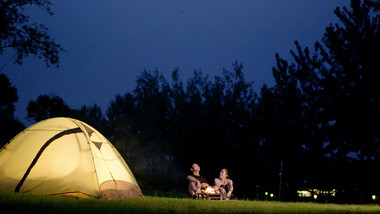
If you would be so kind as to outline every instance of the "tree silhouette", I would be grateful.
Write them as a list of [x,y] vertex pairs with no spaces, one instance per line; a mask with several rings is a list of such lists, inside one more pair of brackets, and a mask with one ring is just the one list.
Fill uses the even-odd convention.
[[15,109],[15,102],[17,102],[18,98],[17,90],[15,86],[13,86],[6,75],[0,73],[0,92],[1,90],[0,99],[0,148],[17,134],[25,128],[23,124],[19,120],[14,120],[13,116]]
[[[54,65],[59,66],[59,53],[65,50],[48,35],[48,30],[43,24],[31,23],[29,21],[29,17],[25,12],[25,6],[36,6],[42,9],[51,15],[53,14],[50,8],[51,4],[49,0],[22,0],[18,1],[10,0],[0,0],[0,55],[3,55],[6,50],[10,50],[14,51],[13,56],[9,59],[7,63],[0,68],[0,72],[2,72],[7,64],[12,60],[18,64],[22,64],[24,58],[30,55],[33,55],[44,60],[47,66]],[[1,127],[2,132],[0,134],[1,143],[7,141],[23,129],[24,125],[19,121],[14,119],[13,116],[15,110],[14,103],[18,100],[16,87],[9,87],[10,82],[4,82],[4,75],[0,73],[2,82],[1,87],[4,87],[1,91],[0,107]],[[5,114],[7,118],[3,118]]]
[[48,29],[43,24],[31,23],[29,21],[29,16],[26,15],[25,10],[25,6],[36,6],[46,11],[49,15],[53,15],[50,7],[51,5],[50,0],[30,0],[16,1],[0,0],[0,55],[2,55],[6,49],[11,49],[15,50],[14,59],[14,63],[22,64],[23,58],[29,55],[34,55],[41,59],[43,58],[47,66],[54,65],[59,66],[59,52],[64,51],[63,48],[52,39],[48,34]]
[[31,101],[28,103],[27,110],[28,114],[27,116],[28,120],[32,121],[33,122],[38,122],[49,118],[63,116],[63,117],[68,116],[71,114],[71,110],[68,105],[64,102],[62,98],[58,96],[40,95],[37,99],[36,101]]
[[11,117],[8,119],[13,119],[13,114],[15,110],[15,104],[18,100],[17,88],[11,84],[11,83],[8,77],[4,74],[0,73],[0,89],[1,93],[0,98],[0,117],[2,118],[7,117]]
[[[280,151],[284,151],[288,154],[301,154],[302,159],[309,163],[304,167],[310,167],[308,178],[314,178],[313,182],[320,185],[327,184],[348,188],[353,183],[344,183],[348,181],[353,181],[363,194],[367,191],[370,177],[376,177],[369,166],[378,160],[379,140],[379,102],[380,44],[379,27],[380,19],[378,2],[365,0],[351,0],[351,10],[345,7],[343,9],[337,8],[334,12],[340,20],[342,25],[337,24],[328,26],[322,40],[323,44],[316,42],[315,47],[315,53],[311,54],[308,48],[303,49],[296,41],[296,51],[291,51],[295,63],[289,63],[277,56],[277,66],[274,70],[276,84],[272,89],[263,91],[265,95],[274,98],[281,112],[273,120],[276,125],[280,124],[277,130],[268,136],[280,136],[279,140],[272,139],[270,143],[281,141],[287,142],[285,147],[275,146]],[[336,179],[327,179],[317,174],[327,173]],[[359,161],[357,165],[350,155],[356,154]],[[285,116],[285,122],[278,121],[281,117]],[[289,169],[289,173],[293,174],[297,172]],[[371,183],[373,189],[379,186]],[[294,162],[298,160],[291,155]],[[345,166],[352,165],[350,170]],[[302,169],[299,163],[297,168]],[[351,180],[345,179],[348,175]],[[281,132],[285,127],[285,131]]]
[[351,1],[352,11],[346,8],[340,9],[336,9],[335,13],[342,23],[343,27],[339,25],[327,27],[323,42],[328,50],[327,52],[321,45],[317,46],[323,57],[323,62],[328,65],[328,69],[324,69],[321,73],[322,77],[322,93],[321,100],[324,104],[326,115],[333,122],[325,124],[327,130],[333,130],[329,132],[329,140],[335,148],[341,150],[346,153],[351,152],[357,152],[359,160],[370,159],[377,156],[380,122],[379,123],[380,115],[378,112],[379,100],[380,60],[380,16],[379,12],[380,4],[373,1]]

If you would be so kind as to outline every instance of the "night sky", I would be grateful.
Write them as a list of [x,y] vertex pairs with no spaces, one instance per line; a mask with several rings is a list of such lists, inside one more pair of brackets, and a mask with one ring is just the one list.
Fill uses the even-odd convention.
[[[32,8],[27,10],[32,20],[46,25],[49,29],[49,35],[67,51],[61,53],[61,63],[59,68],[53,67],[47,68],[44,61],[31,56],[25,59],[23,65],[8,64],[3,71],[18,90],[19,100],[16,104],[15,117],[28,125],[25,120],[27,103],[42,94],[55,95],[62,97],[69,107],[77,109],[82,105],[92,105],[96,102],[104,112],[116,94],[123,94],[134,89],[137,76],[144,70],[152,70],[156,68],[165,75],[167,80],[171,81],[170,75],[173,69],[178,67],[180,71],[180,78],[186,82],[193,74],[194,69],[200,70],[212,80],[215,75],[222,75],[223,67],[232,71],[232,63],[236,60],[243,63],[247,81],[253,81],[257,93],[263,84],[273,86],[272,68],[275,64],[275,54],[279,53],[281,57],[291,61],[289,51],[294,48],[294,41],[298,40],[302,47],[312,47],[316,41],[320,41],[327,26],[331,23],[338,23],[338,19],[333,12],[336,7],[349,6],[349,0],[190,0],[113,0],[109,1],[93,0],[54,0],[52,8],[54,15],[50,16],[40,9]],[[0,57],[1,68],[6,62],[13,52],[7,52]]]

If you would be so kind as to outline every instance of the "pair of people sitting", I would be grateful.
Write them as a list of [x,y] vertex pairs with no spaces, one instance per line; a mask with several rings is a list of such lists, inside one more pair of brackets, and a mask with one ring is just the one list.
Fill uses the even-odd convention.
[[[210,186],[208,183],[206,178],[200,175],[200,168],[198,164],[194,163],[191,168],[192,174],[187,176],[187,180],[189,181],[189,186],[188,188],[190,197],[195,197],[197,193],[201,193],[201,189],[205,189]],[[228,199],[230,198],[233,190],[233,182],[229,177],[228,171],[225,167],[220,171],[219,176],[219,178],[215,178],[214,180],[214,184],[213,188],[215,192],[223,195]]]

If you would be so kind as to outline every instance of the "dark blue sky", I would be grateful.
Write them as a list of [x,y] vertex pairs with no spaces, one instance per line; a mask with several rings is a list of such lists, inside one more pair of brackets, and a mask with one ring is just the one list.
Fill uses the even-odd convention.
[[[61,54],[61,64],[58,69],[54,67],[46,68],[44,62],[34,57],[28,57],[22,66],[10,64],[3,71],[17,88],[19,96],[15,116],[25,122],[27,103],[42,94],[59,95],[72,108],[78,108],[82,105],[98,104],[104,111],[115,95],[134,90],[136,77],[145,69],[150,70],[158,69],[170,82],[170,74],[175,67],[180,68],[180,78],[185,81],[191,77],[194,69],[200,70],[211,78],[221,74],[223,68],[232,70],[231,64],[236,60],[244,63],[246,80],[253,81],[257,93],[263,84],[273,86],[272,68],[275,64],[275,53],[279,53],[284,59],[291,60],[289,51],[294,48],[294,41],[298,40],[302,47],[311,46],[322,37],[327,25],[339,22],[332,11],[338,6],[349,6],[349,0],[190,0],[114,0],[110,1],[98,0],[85,1],[63,0],[54,0],[52,8],[54,15],[49,16],[39,9],[28,10],[32,19],[44,24],[49,28],[49,33],[66,51]],[[12,53],[8,52],[0,57],[2,67]]]

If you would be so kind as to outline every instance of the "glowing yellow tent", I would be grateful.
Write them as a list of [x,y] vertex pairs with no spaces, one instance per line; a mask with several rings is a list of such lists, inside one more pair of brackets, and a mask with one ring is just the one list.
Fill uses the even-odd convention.
[[92,127],[81,121],[69,118],[51,118],[32,125],[19,134],[0,150],[0,192],[17,192],[50,195],[58,195],[95,198],[108,199],[132,197],[144,197],[131,171],[125,161],[114,147],[105,137]]

